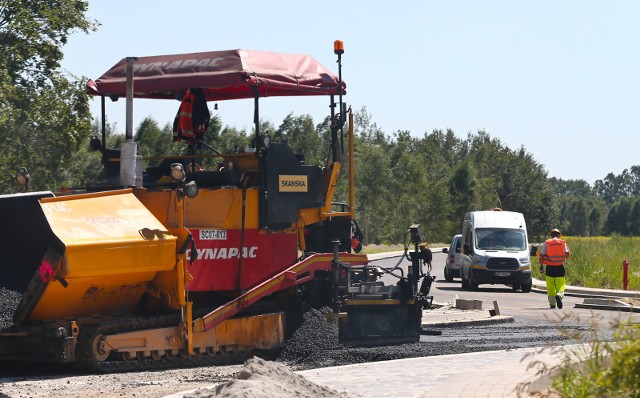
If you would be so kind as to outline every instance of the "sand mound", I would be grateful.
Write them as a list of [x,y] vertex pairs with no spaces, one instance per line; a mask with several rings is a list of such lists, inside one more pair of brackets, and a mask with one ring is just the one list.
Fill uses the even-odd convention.
[[274,362],[266,361],[258,357],[254,357],[246,362],[235,379],[219,385],[212,389],[200,389],[184,395],[184,398],[208,398],[212,397],[225,398],[268,398],[287,397],[310,398],[343,398],[349,396],[316,384],[299,375],[292,372],[286,365]]

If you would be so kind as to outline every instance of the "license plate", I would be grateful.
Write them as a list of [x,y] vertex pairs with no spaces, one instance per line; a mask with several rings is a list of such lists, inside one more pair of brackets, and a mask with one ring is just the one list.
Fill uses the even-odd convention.
[[511,273],[509,272],[497,272],[496,271],[495,276],[500,277],[507,277],[511,276]]
[[202,229],[198,232],[200,232],[200,240],[226,240],[227,238],[227,231],[225,230],[212,230]]

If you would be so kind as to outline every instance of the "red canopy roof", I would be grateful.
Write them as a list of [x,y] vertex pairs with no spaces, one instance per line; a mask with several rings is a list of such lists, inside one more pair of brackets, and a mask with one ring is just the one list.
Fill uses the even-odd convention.
[[[260,97],[273,96],[327,95],[338,94],[338,80],[336,76],[310,56],[239,49],[235,50],[196,53],[141,57],[137,58],[134,63],[134,97],[141,98],[181,99],[185,90],[192,87],[199,87],[203,89],[208,101],[256,97],[252,88],[258,87]],[[97,79],[87,81],[87,92],[91,95],[102,95],[110,97],[126,97],[126,59],[123,59]],[[342,88],[344,95],[346,86],[343,81]]]

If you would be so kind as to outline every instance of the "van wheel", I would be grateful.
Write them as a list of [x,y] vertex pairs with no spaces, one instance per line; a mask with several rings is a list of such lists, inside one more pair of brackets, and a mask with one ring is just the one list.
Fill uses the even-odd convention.
[[444,272],[444,276],[446,281],[449,282],[453,282],[453,277],[451,273],[445,265]]
[[464,272],[461,268],[460,273],[460,274],[462,286],[463,289],[469,289],[469,285],[467,279],[465,279]]
[[523,293],[527,293],[531,292],[532,286],[532,281],[530,281],[526,284],[523,284],[521,288]]
[[478,283],[474,280],[472,272],[469,269],[469,276],[468,285],[470,290],[477,291],[478,289]]

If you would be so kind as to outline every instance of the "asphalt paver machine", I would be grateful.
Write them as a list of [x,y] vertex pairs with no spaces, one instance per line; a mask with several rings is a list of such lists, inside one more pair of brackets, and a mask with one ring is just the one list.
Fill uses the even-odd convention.
[[[390,286],[379,283],[366,255],[353,253],[363,235],[355,223],[353,114],[342,101],[347,89],[341,75],[342,42],[336,41],[334,51],[338,58],[338,77],[309,56],[248,50],[220,51],[123,59],[94,81],[87,81],[87,92],[102,99],[102,138],[95,137],[90,144],[102,152],[103,178],[89,183],[82,192],[28,192],[0,197],[5,228],[0,233],[6,253],[0,265],[0,286],[24,294],[14,315],[14,325],[0,332],[0,360],[71,362],[95,371],[116,371],[236,361],[254,352],[276,352],[301,321],[305,308],[331,306],[340,316],[340,339],[348,344],[379,344],[418,341],[421,313],[427,302],[425,289],[417,289],[417,278]],[[327,159],[323,165],[309,165],[285,143],[273,141],[267,132],[260,132],[259,104],[266,96],[327,96],[330,103],[331,136]],[[143,168],[132,133],[133,99],[180,100],[174,128],[175,138],[185,143],[185,154],[162,157],[156,166]],[[210,115],[206,103],[245,98],[254,102],[254,138],[251,147],[224,154],[205,142],[202,123]],[[127,101],[126,138],[120,148],[106,148],[106,99]],[[340,174],[348,176],[348,200],[339,204],[333,199]],[[202,169],[197,163],[206,157],[216,159],[216,169]],[[346,134],[349,149],[343,154],[342,141]]]

